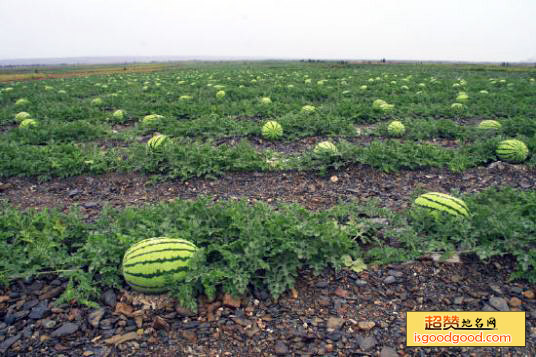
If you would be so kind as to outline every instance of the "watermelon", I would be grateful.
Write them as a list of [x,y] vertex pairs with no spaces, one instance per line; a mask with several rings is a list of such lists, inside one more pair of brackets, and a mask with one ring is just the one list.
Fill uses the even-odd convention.
[[127,249],[122,262],[123,275],[126,282],[135,290],[143,292],[148,292],[159,293],[168,290],[166,283],[166,278],[181,279],[186,275],[190,259],[198,249],[193,243],[183,239],[163,237],[144,239]]
[[31,115],[29,113],[25,112],[20,112],[15,115],[15,119],[20,122],[24,121],[23,120],[31,118]]
[[161,119],[164,118],[162,115],[156,114],[152,114],[144,116],[143,121],[143,123],[148,125],[156,123]]
[[430,192],[419,196],[415,201],[416,206],[425,207],[431,209],[434,214],[437,218],[441,212],[445,212],[452,215],[456,216],[460,216],[469,217],[469,210],[465,202],[459,199],[446,194],[441,193],[437,192]]
[[166,135],[159,134],[152,137],[152,138],[148,140],[147,144],[147,148],[154,151],[155,150],[156,150],[160,147],[167,142],[168,138]]
[[527,159],[528,155],[528,149],[525,143],[519,140],[513,139],[505,140],[500,142],[496,150],[497,154],[501,160],[509,162],[516,163],[522,162]]
[[35,119],[25,119],[20,123],[19,127],[24,129],[25,128],[35,127],[39,124],[38,123]]
[[332,142],[328,141],[324,141],[317,144],[314,149],[314,153],[319,154],[327,154],[332,155],[338,153],[338,149],[337,148]]
[[264,137],[272,140],[280,138],[283,134],[283,129],[281,125],[276,121],[268,121],[262,128],[262,134]]
[[478,126],[479,129],[500,129],[502,125],[498,122],[494,120],[484,120],[480,122]]
[[402,122],[398,121],[393,121],[388,125],[387,130],[389,135],[395,137],[399,137],[405,134],[405,127]]

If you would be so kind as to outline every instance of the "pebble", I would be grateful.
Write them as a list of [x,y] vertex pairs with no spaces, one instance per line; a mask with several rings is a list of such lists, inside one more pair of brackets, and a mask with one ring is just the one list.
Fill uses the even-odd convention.
[[48,329],[51,329],[55,327],[57,323],[56,322],[55,320],[43,320],[42,325],[43,326]]
[[60,337],[69,335],[74,333],[78,330],[79,326],[80,325],[73,323],[69,322],[65,322],[61,327],[52,332],[51,336],[54,337]]
[[354,282],[355,285],[360,286],[365,286],[369,283],[367,281],[359,279],[356,279]]
[[398,354],[394,348],[386,346],[385,346],[381,349],[380,356],[381,357],[398,357]]
[[97,328],[103,316],[104,316],[105,310],[104,308],[100,308],[91,312],[88,316],[88,320],[89,324],[95,328]]
[[504,298],[492,296],[489,299],[489,304],[494,308],[499,311],[510,311],[507,301]]
[[522,303],[522,302],[519,298],[515,297],[512,297],[508,302],[510,306],[515,307],[519,307]]
[[48,307],[48,302],[47,300],[43,300],[36,306],[32,309],[29,315],[29,318],[37,320],[38,319],[42,319],[49,310]]
[[359,321],[358,323],[358,327],[363,330],[365,330],[367,331],[375,327],[375,325],[376,325],[374,321]]
[[328,287],[329,285],[329,283],[325,281],[320,281],[318,282],[317,282],[315,286],[318,288],[323,289]]
[[317,299],[319,305],[325,307],[330,305],[331,303],[330,298],[324,295],[320,295],[322,296],[319,296],[318,301]]
[[535,293],[531,290],[526,290],[528,291],[524,291],[522,294],[525,298],[530,299],[534,299],[535,297]]
[[384,279],[384,283],[387,284],[392,284],[396,282],[396,278],[393,276],[391,275],[389,276]]
[[388,270],[387,273],[389,275],[391,275],[397,278],[399,278],[403,277],[404,273],[400,271],[392,270]]
[[102,299],[106,305],[112,307],[114,309],[117,301],[117,297],[113,289],[109,289],[105,291],[102,296]]
[[276,342],[275,349],[275,353],[278,355],[287,355],[289,352],[289,350],[287,346],[283,341],[280,340]]
[[10,347],[22,337],[22,334],[20,333],[7,339],[0,344],[0,353],[4,354]]
[[365,336],[367,337],[363,337],[359,338],[359,345],[361,350],[363,351],[367,351],[371,349],[376,346],[377,342],[375,338],[372,336]]
[[345,320],[341,318],[333,317],[329,317],[331,318],[328,318],[326,326],[328,331],[333,331],[341,328],[345,322]]

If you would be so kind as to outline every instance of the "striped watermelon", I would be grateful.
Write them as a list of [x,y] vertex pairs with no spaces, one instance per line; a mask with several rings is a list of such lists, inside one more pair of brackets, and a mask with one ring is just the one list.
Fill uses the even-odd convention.
[[515,163],[523,162],[528,156],[528,149],[525,143],[519,140],[513,139],[505,140],[500,142],[496,150],[496,152],[500,159],[504,161]]
[[267,121],[262,128],[262,134],[264,137],[272,140],[280,138],[283,134],[283,129],[281,125],[276,121]]
[[150,150],[156,150],[160,147],[167,142],[168,137],[165,135],[159,134],[152,137],[152,138],[148,140],[147,144],[147,148]]
[[166,285],[166,277],[169,276],[175,279],[180,279],[184,277],[188,268],[189,260],[198,248],[192,243],[185,240],[176,238],[158,237],[143,240],[130,247],[125,253],[122,264],[123,275],[127,283],[134,289],[143,292],[150,292],[159,293],[167,290]]
[[478,128],[483,129],[500,129],[502,125],[497,121],[493,120],[484,120],[480,122]]
[[430,192],[420,196],[415,200],[415,204],[421,207],[425,207],[433,210],[435,218],[439,216],[440,212],[445,212],[451,215],[469,217],[469,210],[465,202],[459,199],[446,194],[435,192]]
[[338,153],[338,149],[337,148],[332,142],[328,141],[324,141],[317,144],[314,149],[314,153],[319,154],[326,154],[333,155]]

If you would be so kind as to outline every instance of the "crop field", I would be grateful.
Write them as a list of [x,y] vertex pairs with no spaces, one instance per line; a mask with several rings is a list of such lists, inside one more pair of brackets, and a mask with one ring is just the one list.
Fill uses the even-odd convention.
[[[188,63],[178,66],[144,66],[124,72],[119,68],[94,69],[85,77],[66,71],[63,79],[6,81],[14,79],[44,78],[31,73],[0,73],[0,102],[0,307],[12,315],[24,308],[16,300],[37,282],[43,283],[41,295],[61,287],[54,296],[56,309],[98,309],[107,290],[130,297],[134,292],[123,279],[122,258],[129,247],[145,238],[174,237],[192,241],[198,248],[184,277],[167,277],[166,286],[182,308],[210,315],[230,300],[273,301],[295,301],[314,292],[317,276],[338,285],[321,286],[365,314],[362,288],[347,282],[363,281],[383,289],[377,300],[412,299],[399,311],[431,311],[496,309],[491,295],[508,302],[507,309],[527,312],[527,347],[503,350],[519,356],[536,347],[536,69],[491,66],[263,62],[255,63]],[[299,344],[289,349],[298,355],[335,355],[360,348],[366,356],[380,352],[382,345],[347,347],[346,336],[334,336],[328,325],[326,336],[318,337],[310,320]],[[212,341],[225,341],[226,329],[215,339],[210,326],[196,335],[196,343],[186,335],[177,336],[191,349],[183,354],[205,355],[226,349]],[[387,341],[397,350],[418,355],[419,350],[401,347],[406,335],[388,332],[405,325],[403,320],[385,322],[377,316],[376,341]],[[250,337],[251,326],[241,325],[242,337],[271,341],[259,323]],[[453,275],[463,277],[476,293],[468,293],[458,279],[456,288],[440,290]],[[432,207],[421,203],[431,191],[452,196]],[[418,271],[440,281],[429,285],[430,291],[419,293]],[[55,344],[37,339],[33,351],[59,352]],[[233,355],[254,355],[253,347],[233,345]],[[275,342],[267,344],[267,353],[286,354]],[[336,305],[324,309],[342,316],[349,312]],[[102,340],[129,331],[122,324]],[[383,279],[392,275],[406,283],[392,285]],[[453,301],[461,293],[469,302],[455,307]],[[0,324],[0,335],[9,340],[17,331],[5,332]],[[192,323],[168,317],[169,324]],[[464,201],[449,211],[454,198]],[[99,333],[88,333],[87,345]],[[80,345],[62,341],[75,351]],[[338,289],[357,295],[353,300]],[[19,353],[30,352],[22,343]],[[281,317],[293,309],[291,302]]]

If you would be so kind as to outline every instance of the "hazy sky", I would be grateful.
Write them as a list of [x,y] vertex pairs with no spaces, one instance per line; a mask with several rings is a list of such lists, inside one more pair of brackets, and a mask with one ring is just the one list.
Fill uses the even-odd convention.
[[366,58],[495,61],[522,61],[536,58],[536,0],[333,0],[329,1],[301,0],[216,0],[0,0],[0,59],[23,58],[97,56],[142,56],[165,55],[188,56],[248,56],[278,58]]

